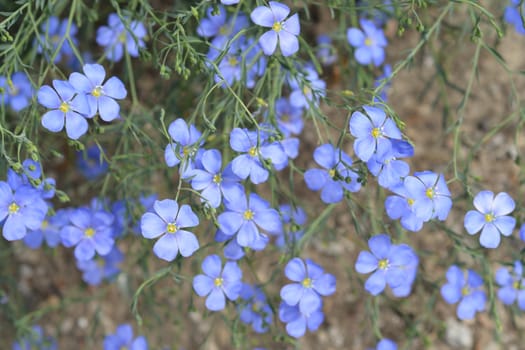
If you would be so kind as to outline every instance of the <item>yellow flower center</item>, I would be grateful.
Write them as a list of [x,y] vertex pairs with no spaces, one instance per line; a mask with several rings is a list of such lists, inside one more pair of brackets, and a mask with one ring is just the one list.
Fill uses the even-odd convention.
[[58,35],[53,35],[50,39],[50,41],[54,44],[58,43],[60,39],[60,36]]
[[251,147],[248,152],[249,155],[253,157],[255,157],[257,154],[257,148],[255,147]]
[[514,281],[513,284],[513,288],[515,289],[519,289],[517,290],[521,289],[521,285],[520,281]]
[[213,182],[217,184],[221,183],[222,182],[222,178],[220,174],[215,174],[213,177]]
[[239,62],[238,61],[236,57],[234,56],[230,56],[228,59],[228,61],[229,65],[233,67],[237,66]]
[[277,32],[280,32],[282,30],[282,26],[281,22],[275,22],[272,27],[273,30]]
[[494,215],[491,213],[487,214],[485,214],[484,217],[485,221],[488,223],[492,222],[494,219]]
[[373,43],[372,39],[368,37],[367,37],[364,42],[366,46],[371,46]]
[[328,172],[329,176],[333,179],[336,175],[336,169],[330,169]]
[[95,230],[91,227],[87,228],[84,232],[85,236],[89,238],[93,237],[95,233]]
[[126,41],[126,32],[122,32],[118,37],[118,41],[122,43],[125,43]]
[[44,220],[41,225],[41,229],[45,229],[49,226],[49,222],[46,220]]
[[182,151],[182,152],[185,158],[186,157],[190,154],[191,151],[189,147],[184,147]]
[[178,227],[173,223],[169,223],[167,226],[167,232],[170,233],[175,233],[178,229]]
[[20,90],[9,80],[8,82],[9,94],[12,96],[17,96],[19,94]]
[[464,286],[461,290],[461,294],[464,296],[466,296],[470,294],[471,292],[469,287],[468,286]]
[[223,285],[223,278],[219,277],[218,277],[214,279],[214,285],[217,287],[219,287]]
[[8,208],[8,213],[10,214],[14,214],[18,212],[20,208],[15,202],[14,202],[10,204]]
[[307,278],[309,277],[305,278],[302,282],[303,283],[301,283],[304,288],[311,288],[312,286],[312,282],[311,278]]
[[102,88],[101,86],[97,86],[92,90],[91,94],[95,97],[97,97],[97,98],[101,96],[102,92]]
[[377,137],[381,136],[381,132],[380,128],[376,128],[378,127],[372,129],[371,134],[374,138],[379,138]]
[[228,35],[230,31],[228,26],[226,25],[224,25],[220,27],[219,31],[220,35],[224,36]]
[[286,122],[290,120],[290,115],[286,113],[285,113],[283,114],[282,114],[280,118],[282,120],[280,121]]
[[246,220],[252,220],[254,216],[254,212],[252,210],[248,209],[244,212],[243,217]]
[[382,270],[386,269],[388,267],[388,263],[389,264],[387,259],[383,259],[379,260],[378,264],[378,268]]
[[62,102],[59,107],[59,110],[64,113],[67,113],[68,112],[70,108],[68,103],[66,102]]
[[408,205],[411,206],[414,204],[415,200],[411,198],[408,198],[407,201]]
[[261,310],[262,306],[260,302],[255,301],[254,303],[253,301],[252,307],[252,311],[257,312],[259,312]]
[[304,86],[302,92],[303,90],[303,94],[306,96],[310,96],[312,92],[312,89],[308,86]]
[[433,199],[434,195],[435,197],[435,192],[433,188],[428,188],[425,193],[426,195],[429,199]]

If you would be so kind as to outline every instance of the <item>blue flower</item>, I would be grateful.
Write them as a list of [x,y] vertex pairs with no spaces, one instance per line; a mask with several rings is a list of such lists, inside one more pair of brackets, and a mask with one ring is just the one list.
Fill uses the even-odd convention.
[[241,12],[234,16],[227,19],[227,11],[222,6],[218,6],[216,9],[211,5],[207,10],[207,17],[201,20],[197,29],[198,36],[199,35],[206,38],[214,37],[211,43],[211,48],[218,50],[223,50],[226,46],[227,42],[231,39],[232,34],[236,34],[248,26],[248,18]]
[[442,174],[437,174],[431,171],[415,172],[414,175],[405,177],[404,184],[405,188],[409,194],[409,198],[413,199],[412,208],[417,217],[425,221],[436,218],[439,220],[444,221],[447,217],[452,205],[451,195],[445,180]]
[[349,124],[349,128],[351,133],[356,139],[354,143],[354,150],[357,157],[366,163],[375,153],[384,155],[392,148],[391,139],[401,139],[402,135],[400,131],[393,120],[387,116],[385,112],[380,108],[368,106],[362,106],[366,114],[356,111],[352,114]]
[[308,65],[299,73],[302,77],[290,77],[288,80],[292,91],[289,97],[292,106],[299,108],[309,109],[311,105],[318,106],[320,97],[324,97],[326,93],[326,82],[320,78],[314,67]]
[[285,274],[287,278],[295,282],[284,286],[280,291],[280,295],[284,302],[290,306],[294,306],[298,305],[301,313],[306,314],[310,314],[319,309],[322,305],[322,300],[321,296],[328,296],[334,293],[336,289],[336,281],[335,276],[324,272],[322,268],[311,260],[307,258],[304,262],[299,258],[294,258],[288,262],[285,268]]
[[148,350],[148,344],[146,339],[144,336],[140,336],[134,339],[133,336],[133,330],[131,324],[122,324],[117,327],[115,334],[111,334],[106,336],[103,343],[103,350],[120,350],[124,349],[135,350]]
[[220,257],[216,255],[210,255],[205,258],[202,263],[202,269],[205,274],[200,274],[194,277],[193,282],[194,291],[201,297],[207,296],[205,303],[206,307],[212,311],[218,311],[224,309],[226,304],[226,298],[232,301],[236,300],[239,296],[242,288],[242,271],[235,262],[230,261],[226,262],[223,269]]
[[237,4],[241,1],[239,0],[221,0],[221,3],[225,5],[232,5]]
[[307,329],[312,332],[318,329],[324,320],[324,314],[320,308],[310,313],[305,313],[301,312],[298,305],[292,306],[284,302],[282,302],[279,307],[279,319],[286,324],[286,330],[289,335],[296,338],[302,337],[306,332]]
[[385,234],[380,234],[374,236],[369,239],[368,243],[371,253],[367,251],[361,251],[355,264],[355,268],[358,273],[367,274],[373,272],[365,283],[365,289],[371,294],[375,296],[382,293],[387,284],[392,290],[393,294],[397,297],[404,297],[410,294],[412,284],[416,276],[419,259],[410,246],[405,244],[393,245],[391,242],[390,237]]
[[69,213],[65,210],[58,210],[54,215],[45,217],[39,229],[28,231],[26,235],[23,239],[25,244],[32,249],[36,249],[40,247],[44,240],[49,247],[55,247],[59,245],[61,241],[60,232],[63,226],[69,223]]
[[0,223],[4,220],[2,231],[4,239],[11,241],[23,239],[29,230],[37,230],[41,227],[49,207],[42,198],[39,191],[28,185],[21,185],[15,188],[8,182],[0,181]]
[[45,107],[52,109],[43,115],[42,120],[42,126],[52,132],[58,132],[62,130],[65,124],[66,131],[69,138],[76,140],[87,132],[88,128],[88,123],[85,119],[89,117],[90,112],[90,108],[87,102],[85,95],[77,93],[72,85],[67,81],[53,80],[53,85],[54,89],[47,85],[41,87],[37,94],[38,102]]
[[78,29],[74,23],[69,24],[67,19],[59,20],[57,17],[53,16],[43,23],[40,28],[43,33],[39,35],[37,50],[38,53],[43,53],[45,58],[49,60],[54,57],[53,62],[56,63],[60,61],[63,55],[71,57],[73,54],[73,50],[68,39],[69,38],[74,45],[78,47],[78,40],[75,35],[77,34]]
[[389,339],[385,338],[378,342],[377,347],[376,345],[376,350],[397,350],[398,348],[396,343]]
[[243,282],[240,294],[241,301],[238,305],[239,318],[243,322],[251,325],[253,330],[258,333],[264,333],[268,331],[269,327],[272,323],[273,315],[272,309],[266,299],[264,292],[259,288]]
[[278,233],[275,243],[278,247],[283,249],[287,247],[291,248],[295,247],[303,235],[304,231],[301,226],[305,225],[307,220],[307,215],[303,208],[297,206],[292,208],[292,206],[288,204],[284,204],[279,206],[279,211],[281,214],[283,225],[282,231]]
[[56,341],[53,337],[49,336],[44,336],[44,332],[41,326],[35,324],[31,329],[30,333],[23,338],[13,343],[12,350],[30,350],[34,349],[43,350],[57,350],[58,346]]
[[188,227],[194,227],[199,224],[199,220],[189,205],[183,205],[179,207],[176,201],[168,199],[154,202],[154,212],[148,212],[143,215],[141,221],[141,226],[142,234],[145,238],[152,239],[162,236],[155,244],[153,249],[156,256],[167,261],[173,261],[179,253],[184,257],[191,256],[199,247],[199,243],[195,235],[188,231],[182,229]]
[[124,256],[120,250],[115,246],[114,246],[110,253],[97,259],[85,260],[86,261],[77,260],[77,266],[82,272],[82,279],[90,285],[97,286],[104,280],[110,280],[120,272],[119,264],[124,260]]
[[419,231],[423,226],[424,220],[417,216],[414,209],[414,204],[415,200],[405,187],[404,183],[402,182],[389,188],[395,195],[388,196],[385,201],[385,209],[389,217],[394,220],[399,219],[402,227],[407,230],[415,232]]
[[503,267],[497,270],[495,278],[496,282],[500,287],[498,291],[498,298],[506,305],[510,305],[517,301],[518,305],[521,310],[525,310],[525,281],[523,277],[523,264],[518,260],[514,262],[514,268],[511,274],[507,268]]
[[414,151],[412,146],[406,141],[392,139],[390,148],[386,148],[381,152],[375,152],[367,162],[367,167],[372,174],[377,177],[379,185],[386,188],[390,188],[401,183],[405,177],[409,174],[410,168],[408,164],[397,158],[404,157],[411,157]]
[[318,35],[316,40],[317,44],[316,51],[316,56],[320,62],[324,66],[329,66],[333,64],[337,61],[338,57],[335,49],[332,44],[332,40],[330,36],[322,34],[323,35]]
[[283,136],[288,137],[294,134],[297,135],[301,133],[303,128],[303,121],[302,117],[303,111],[301,108],[293,106],[288,99],[283,97],[279,99],[275,102],[275,115],[277,122],[277,126],[279,130],[283,135]]
[[289,6],[270,0],[269,7],[263,6],[256,7],[251,13],[250,17],[253,22],[258,25],[271,28],[259,38],[259,43],[263,51],[267,55],[271,55],[275,52],[278,43],[284,57],[295,54],[299,49],[299,42],[297,37],[300,33],[299,14],[295,14],[286,20],[290,12]]
[[85,151],[76,151],[76,165],[81,174],[88,180],[93,180],[100,176],[104,174],[108,171],[109,166],[104,158],[98,145],[94,144],[85,149]]
[[[108,60],[116,62],[120,61],[123,55],[125,48],[131,57],[138,57],[139,49],[145,47],[144,39],[147,34],[145,26],[140,21],[131,21],[125,24],[122,20],[116,13],[111,13],[108,18],[108,26],[102,26],[97,30],[96,41],[98,45],[105,47],[105,53]],[[125,17],[124,20],[129,21]]]
[[63,227],[61,231],[62,244],[67,247],[71,247],[75,246],[74,254],[77,260],[90,260],[95,256],[95,252],[102,256],[108,254],[113,247],[114,243],[112,226],[114,219],[113,215],[102,210],[94,210],[82,207],[71,211],[69,215],[70,224]]
[[260,228],[270,233],[279,233],[282,229],[282,223],[278,212],[274,209],[270,207],[269,203],[254,193],[250,193],[248,198],[242,191],[237,197],[225,200],[226,211],[220,214],[217,219],[221,231],[226,235],[231,236],[236,235],[237,242],[240,246],[254,248],[253,246],[258,240],[258,236],[264,235],[258,230]]
[[351,169],[352,161],[350,157],[339,149],[335,148],[330,144],[325,144],[316,148],[314,152],[314,161],[325,169],[310,169],[305,172],[304,177],[307,187],[311,190],[316,191],[322,189],[321,196],[322,201],[326,203],[336,203],[342,200],[343,196],[345,190],[351,192],[356,192],[360,190],[361,185],[357,180],[359,175]]
[[459,302],[457,309],[457,315],[460,320],[465,320],[474,318],[476,312],[480,312],[485,309],[486,295],[482,289],[483,283],[483,279],[474,271],[469,269],[467,273],[467,278],[465,278],[464,273],[458,266],[452,264],[447,271],[446,275],[447,283],[441,287],[441,294],[445,301],[450,304],[454,304]]
[[240,183],[240,178],[233,173],[230,165],[221,173],[222,161],[221,153],[217,150],[213,149],[204,152],[201,159],[202,169],[194,169],[191,181],[192,188],[201,192],[201,201],[207,203],[213,208],[217,208],[222,203],[222,197],[228,198],[235,197],[235,192],[243,192],[244,189]]
[[[516,31],[520,34],[525,35],[525,24],[523,21],[522,14],[525,10],[525,4],[519,0],[511,0],[510,5],[505,8],[504,16],[504,20],[508,23],[514,26]],[[519,7],[521,3],[521,8]]]
[[480,243],[484,248],[498,248],[501,239],[500,235],[506,236],[510,236],[516,224],[516,219],[508,215],[515,209],[515,201],[505,192],[501,192],[494,197],[494,193],[490,191],[481,191],[475,196],[473,204],[478,211],[472,210],[466,213],[464,220],[464,227],[471,236],[481,230]]
[[362,29],[354,28],[349,28],[347,31],[347,37],[348,41],[356,50],[354,54],[357,62],[363,65],[367,65],[373,63],[376,67],[382,64],[385,58],[385,52],[384,47],[386,47],[388,43],[382,29],[376,27],[374,22],[364,19],[360,19],[360,25]]
[[261,156],[264,158],[270,158],[275,150],[275,146],[270,147],[266,147],[262,145],[261,135],[254,131],[250,131],[246,129],[234,128],[230,134],[230,145],[232,149],[243,154],[239,155],[232,160],[232,171],[243,180],[250,177],[250,181],[255,184],[259,184],[265,182],[269,176],[269,172],[264,167],[261,161]]
[[169,125],[168,132],[171,138],[170,143],[166,146],[164,155],[166,163],[169,167],[173,167],[182,162],[181,167],[181,173],[183,177],[189,176],[194,167],[192,159],[190,159],[196,155],[198,149],[203,142],[199,140],[202,135],[193,124],[188,125],[182,118],[178,118]]
[[15,72],[9,79],[4,76],[0,76],[0,103],[4,105],[9,105],[13,111],[17,112],[28,106],[33,95],[33,88],[26,74],[22,72]]
[[120,106],[114,99],[124,99],[127,94],[125,87],[121,80],[116,77],[111,77],[104,83],[106,73],[103,66],[96,64],[85,64],[83,70],[85,75],[75,72],[70,75],[69,80],[70,84],[76,89],[78,93],[85,95],[90,109],[89,118],[91,118],[98,113],[103,121],[109,122],[119,117]]

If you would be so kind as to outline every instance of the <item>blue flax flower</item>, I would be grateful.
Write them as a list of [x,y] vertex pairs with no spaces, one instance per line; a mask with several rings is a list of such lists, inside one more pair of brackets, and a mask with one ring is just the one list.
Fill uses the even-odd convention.
[[36,249],[40,247],[44,240],[48,246],[52,248],[58,246],[61,242],[60,232],[63,226],[69,223],[69,215],[67,211],[62,209],[57,211],[54,215],[45,217],[39,229],[28,231],[24,238],[24,242],[30,249]]
[[299,50],[299,42],[297,37],[300,33],[300,25],[298,13],[286,19],[290,12],[289,7],[278,2],[270,1],[268,6],[261,6],[257,7],[251,12],[250,17],[255,24],[265,27],[272,28],[259,38],[259,44],[266,55],[271,55],[275,52],[278,43],[283,56],[291,56]]
[[235,193],[239,193],[244,191],[243,187],[240,183],[240,178],[235,175],[231,170],[231,166],[227,166],[225,170],[221,172],[222,164],[222,157],[220,152],[215,149],[205,151],[202,155],[201,160],[202,169],[194,169],[191,181],[192,188],[201,192],[201,201],[207,203],[213,208],[217,208],[221,204],[223,195],[226,198],[239,197]]
[[241,1],[239,0],[221,0],[221,3],[225,5],[232,5],[237,4]]
[[70,223],[62,228],[61,233],[62,242],[64,246],[69,247],[75,246],[74,254],[77,260],[90,260],[95,256],[95,252],[101,255],[105,255],[109,253],[113,247],[114,242],[112,226],[114,219],[113,215],[103,210],[95,210],[83,207],[69,212],[69,219]]
[[77,266],[82,272],[82,278],[88,285],[97,286],[104,280],[110,280],[120,272],[119,264],[124,260],[124,255],[115,245],[112,250],[107,255],[94,259],[82,261],[77,259]]
[[214,37],[211,43],[211,47],[217,50],[223,50],[226,46],[227,42],[231,39],[232,34],[237,34],[244,28],[248,27],[248,19],[242,12],[228,19],[227,15],[227,11],[223,6],[218,6],[216,10],[212,5],[207,10],[207,17],[201,20],[197,29],[198,36],[199,35],[206,38]]
[[302,337],[306,332],[307,329],[312,332],[317,330],[324,320],[324,316],[321,307],[318,309],[310,313],[302,313],[298,305],[294,306],[289,305],[285,302],[282,302],[279,307],[279,319],[286,324],[286,330],[289,335],[296,338]]
[[454,304],[459,302],[456,313],[459,319],[464,320],[475,318],[474,317],[477,312],[485,311],[486,295],[482,289],[483,283],[481,276],[474,271],[469,269],[466,278],[464,272],[457,265],[451,265],[447,271],[446,275],[447,283],[441,287],[441,294],[445,301],[450,304]]
[[91,118],[98,113],[103,121],[109,122],[119,117],[120,108],[119,104],[114,100],[119,99],[124,99],[127,94],[125,87],[121,80],[116,77],[111,77],[104,83],[106,75],[104,67],[98,64],[87,64],[83,66],[83,74],[76,72],[72,73],[69,78],[70,84],[81,94],[85,95],[90,109],[89,118]]
[[506,305],[510,305],[517,301],[518,306],[521,310],[525,310],[525,280],[523,277],[523,264],[518,260],[514,262],[514,268],[512,272],[503,267],[497,270],[495,278],[496,282],[500,287],[497,294],[499,299]]
[[30,350],[34,349],[43,350],[57,350],[58,348],[57,341],[53,337],[49,336],[44,336],[44,332],[41,326],[35,325],[31,328],[31,332],[18,341],[14,342],[12,346],[12,350]]
[[78,29],[74,23],[69,24],[67,19],[63,19],[61,20],[54,16],[53,16],[43,23],[40,28],[43,34],[40,34],[38,41],[37,52],[42,53],[47,60],[49,60],[54,56],[53,62],[56,63],[62,59],[63,55],[69,57],[73,57],[73,50],[68,39],[67,38],[71,39],[71,42],[76,46],[78,46],[78,40],[76,36]]
[[304,125],[302,117],[303,111],[301,108],[293,106],[288,99],[283,97],[277,100],[275,104],[275,114],[277,121],[277,126],[280,132],[286,137],[293,135],[299,135],[302,131]]
[[242,322],[251,325],[253,330],[257,333],[264,333],[268,331],[269,327],[272,323],[273,315],[272,309],[268,303],[264,292],[259,288],[243,282],[240,294],[240,298],[242,301],[238,306],[239,317]]
[[354,143],[354,150],[357,157],[366,163],[374,154],[379,154],[384,155],[392,148],[391,139],[401,139],[402,135],[395,123],[382,109],[376,107],[366,106],[362,106],[366,114],[356,110],[352,115],[349,124],[349,128],[351,133],[356,139]]
[[282,223],[279,214],[275,209],[271,208],[268,202],[260,197],[256,193],[251,193],[248,198],[243,192],[239,192],[235,198],[225,200],[226,211],[220,214],[217,219],[219,224],[219,228],[225,235],[230,236],[236,235],[237,242],[240,246],[254,248],[254,243],[258,242],[258,237],[263,234],[258,230],[260,228],[270,233],[279,233],[282,229]]
[[66,131],[69,138],[76,140],[87,132],[88,128],[88,123],[86,119],[90,113],[90,108],[87,102],[85,95],[77,93],[73,86],[67,81],[53,80],[53,85],[54,89],[47,85],[41,87],[37,94],[38,102],[45,107],[53,110],[44,114],[41,121],[43,126],[51,132],[58,132],[62,130],[65,124]]
[[148,350],[148,344],[146,339],[143,335],[136,338],[133,337],[133,330],[131,324],[122,324],[117,327],[115,334],[111,334],[106,336],[103,343],[103,350],[120,350],[124,349],[135,350]]
[[[508,23],[514,26],[516,31],[520,34],[525,35],[525,24],[522,17],[522,13],[525,12],[525,4],[520,0],[511,0],[510,5],[505,8],[504,16],[504,20]],[[521,8],[520,6],[521,3]]]
[[169,167],[173,167],[182,162],[181,167],[181,174],[189,175],[193,169],[194,166],[191,158],[195,156],[198,149],[202,144],[199,140],[202,134],[199,132],[193,124],[188,125],[181,117],[169,124],[168,131],[171,138],[170,143],[166,146],[164,155],[166,163]]
[[290,87],[292,91],[289,96],[290,102],[294,107],[299,108],[309,109],[311,105],[318,106],[320,97],[324,97],[326,94],[326,82],[320,78],[315,68],[310,65],[308,65],[302,69],[300,73],[301,77],[290,77],[288,80]]
[[0,103],[4,105],[9,105],[13,111],[17,112],[28,106],[33,95],[33,88],[26,74],[22,72],[15,72],[9,79],[4,76],[0,76]]
[[48,206],[41,196],[41,193],[30,185],[21,185],[14,188],[13,183],[9,178],[7,182],[0,181],[0,224],[3,220],[3,225],[2,232],[5,239],[10,241],[19,240],[25,237],[29,230],[36,230],[41,228],[48,210]]
[[358,192],[362,185],[357,181],[359,175],[351,169],[352,161],[348,155],[339,149],[334,147],[330,144],[325,144],[316,148],[314,152],[314,161],[325,169],[310,169],[305,172],[304,178],[308,188],[314,191],[321,190],[321,198],[324,203],[337,203],[343,199],[344,190],[351,192]]
[[226,304],[226,298],[232,301],[236,300],[239,296],[242,288],[242,271],[235,262],[230,261],[225,263],[224,268],[222,268],[222,263],[219,255],[210,255],[205,258],[202,263],[202,269],[205,274],[200,274],[194,277],[193,282],[194,291],[201,297],[207,296],[205,303],[206,307],[212,311],[218,311],[224,309]]
[[389,217],[395,220],[400,219],[401,226],[405,229],[414,232],[420,231],[423,226],[424,220],[423,220],[417,216],[414,210],[414,203],[415,201],[413,197],[405,187],[404,182],[400,183],[389,188],[395,195],[388,196],[385,201],[385,209]]
[[442,174],[437,174],[431,171],[415,172],[414,175],[405,177],[404,184],[405,188],[413,200],[412,207],[416,216],[425,222],[435,218],[442,221],[446,219],[452,206],[452,202],[451,195],[445,180]]
[[376,347],[375,350],[397,350],[398,348],[396,343],[389,339],[385,338],[378,342]]
[[388,43],[382,29],[376,27],[375,23],[369,20],[364,19],[360,19],[360,25],[362,29],[354,28],[349,28],[347,31],[347,37],[348,41],[356,50],[354,54],[357,62],[364,66],[372,63],[376,66],[380,66],[383,62],[385,58],[385,48]]
[[89,180],[93,180],[100,176],[104,174],[108,171],[109,165],[103,157],[100,149],[98,145],[94,144],[85,149],[85,151],[77,151],[76,156],[76,165],[79,171],[85,178]]
[[275,243],[279,248],[283,249],[287,247],[295,247],[305,232],[301,227],[307,223],[307,215],[303,208],[299,207],[293,207],[287,203],[279,206],[279,211],[281,214],[283,225],[282,231],[278,233]]
[[494,197],[494,193],[490,191],[481,191],[475,197],[473,202],[476,209],[466,213],[464,220],[464,227],[471,236],[481,230],[480,243],[484,248],[496,248],[500,245],[501,235],[510,236],[516,224],[516,219],[508,215],[515,209],[515,201],[505,192],[501,192]]
[[199,224],[199,220],[196,214],[192,211],[190,206],[185,204],[179,207],[176,201],[168,199],[155,202],[153,207],[155,212],[148,212],[143,215],[141,221],[141,226],[142,234],[145,238],[152,239],[156,238],[160,236],[160,238],[155,244],[153,250],[156,256],[167,261],[173,261],[179,253],[184,257],[190,256],[200,247],[196,236],[192,233],[182,229],[188,227],[194,227]]
[[299,258],[294,258],[288,262],[285,268],[285,273],[286,277],[296,283],[293,283],[283,286],[280,292],[280,296],[285,303],[291,306],[298,305],[301,313],[305,314],[309,314],[319,309],[322,305],[322,300],[321,296],[328,296],[334,293],[336,289],[336,281],[335,276],[324,272],[321,266],[318,265],[308,258],[304,261]]
[[125,49],[131,57],[138,57],[139,49],[145,47],[144,39],[147,33],[145,26],[140,21],[131,21],[125,24],[116,13],[111,13],[108,18],[108,26],[102,26],[97,30],[96,41],[98,45],[105,47],[105,53],[108,60],[116,62],[121,61]]
[[374,153],[371,158],[367,162],[367,166],[370,172],[377,177],[379,185],[385,188],[390,188],[401,183],[405,177],[409,174],[410,168],[408,164],[397,158],[404,157],[409,157],[413,156],[414,149],[407,141],[392,139],[390,148],[386,148],[381,152]]
[[338,57],[334,47],[332,44],[332,40],[330,36],[322,34],[323,35],[318,35],[316,40],[317,44],[316,51],[316,56],[320,62],[324,66],[329,66],[333,64],[337,61]]
[[365,283],[365,289],[371,294],[375,296],[381,293],[388,284],[392,290],[393,294],[397,297],[404,297],[410,294],[412,284],[416,275],[418,263],[418,257],[409,245],[404,244],[394,245],[391,242],[390,237],[385,234],[380,234],[370,238],[368,244],[371,252],[365,251],[361,251],[355,264],[356,272],[364,274],[374,272]]

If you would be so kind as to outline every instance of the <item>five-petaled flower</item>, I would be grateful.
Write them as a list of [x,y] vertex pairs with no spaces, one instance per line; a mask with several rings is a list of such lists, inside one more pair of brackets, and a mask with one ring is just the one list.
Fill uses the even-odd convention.
[[196,236],[192,233],[182,229],[188,227],[194,227],[199,224],[199,220],[196,214],[192,211],[190,206],[185,204],[179,207],[175,200],[167,199],[159,201],[155,201],[153,206],[154,212],[147,212],[142,216],[141,223],[141,228],[142,234],[145,238],[152,239],[162,236],[155,244],[153,250],[156,256],[167,261],[173,261],[179,253],[184,257],[190,256],[200,247]]
[[481,276],[474,271],[469,269],[466,278],[464,272],[457,265],[451,265],[447,271],[446,275],[447,283],[441,287],[441,294],[445,301],[450,304],[459,303],[457,309],[457,315],[460,320],[465,320],[474,318],[476,312],[480,312],[485,309],[486,297],[485,293],[482,289],[483,283]]
[[373,21],[365,19],[360,19],[360,25],[362,29],[354,28],[349,28],[347,31],[347,38],[350,45],[356,48],[355,55],[357,62],[363,65],[367,65],[373,63],[376,67],[382,64],[385,58],[385,52],[384,47],[387,46],[387,41],[382,29],[376,27]]
[[284,57],[295,54],[299,49],[299,42],[297,37],[300,33],[300,26],[298,13],[286,19],[290,12],[289,7],[276,1],[270,1],[268,6],[260,6],[254,9],[250,15],[253,22],[258,25],[272,29],[263,34],[259,39],[259,43],[266,55],[271,55],[275,52],[278,43]]

